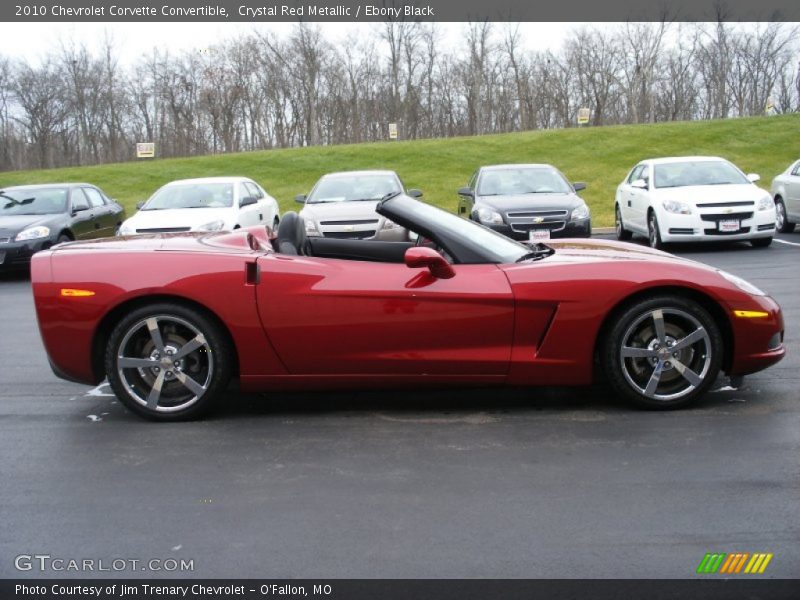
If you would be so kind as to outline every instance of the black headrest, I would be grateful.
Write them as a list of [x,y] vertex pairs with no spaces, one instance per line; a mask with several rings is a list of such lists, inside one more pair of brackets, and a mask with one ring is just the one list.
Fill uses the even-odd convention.
[[278,251],[283,254],[300,255],[306,255],[307,239],[304,220],[298,213],[291,211],[284,214],[280,222],[277,235]]

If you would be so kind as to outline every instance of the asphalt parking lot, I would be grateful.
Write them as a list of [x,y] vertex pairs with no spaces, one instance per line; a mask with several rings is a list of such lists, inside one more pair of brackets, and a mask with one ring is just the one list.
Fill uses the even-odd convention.
[[[17,276],[0,277],[0,472],[0,577],[41,577],[43,573],[16,571],[13,558],[21,554],[45,554],[66,559],[142,559],[174,557],[193,560],[194,572],[173,575],[202,577],[587,578],[691,577],[706,552],[769,552],[775,555],[763,577],[800,578],[800,276],[800,234],[789,234],[762,251],[743,244],[676,248],[678,254],[724,268],[762,287],[783,305],[788,355],[780,364],[746,379],[742,389],[732,390],[723,379],[697,408],[669,413],[637,412],[611,397],[605,388],[422,391],[250,396],[232,394],[226,408],[204,422],[153,425],[126,412],[103,385],[95,389],[62,381],[51,373],[38,335],[28,279]],[[129,571],[88,574],[147,578],[172,574]],[[87,574],[46,572],[52,578]]]

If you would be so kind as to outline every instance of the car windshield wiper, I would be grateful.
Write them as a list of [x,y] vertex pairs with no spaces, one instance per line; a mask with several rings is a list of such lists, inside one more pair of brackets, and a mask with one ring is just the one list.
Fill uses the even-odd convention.
[[531,252],[524,254],[515,261],[517,263],[523,262],[529,260],[539,260],[547,257],[555,253],[555,250],[543,244],[537,244],[535,250]]
[[395,191],[387,193],[380,200],[381,203],[393,198],[401,194],[403,192],[399,191]]

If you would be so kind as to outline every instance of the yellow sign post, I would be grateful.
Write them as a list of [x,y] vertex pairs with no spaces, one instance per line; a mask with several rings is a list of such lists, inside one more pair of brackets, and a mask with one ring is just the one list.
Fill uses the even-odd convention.
[[584,125],[588,123],[590,118],[591,112],[590,108],[578,108],[577,123],[580,125]]
[[394,140],[398,139],[398,134],[397,123],[389,123],[388,128],[389,126],[389,139]]

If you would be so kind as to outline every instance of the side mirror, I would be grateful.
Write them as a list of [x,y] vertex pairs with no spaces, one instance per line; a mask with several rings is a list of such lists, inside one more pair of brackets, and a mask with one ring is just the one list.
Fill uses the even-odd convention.
[[630,186],[635,188],[647,190],[649,187],[647,181],[643,179],[638,179],[634,181],[630,184]]
[[431,248],[423,247],[411,247],[405,253],[405,263],[408,268],[422,268],[427,267],[434,278],[447,279],[454,277],[455,272],[450,264],[437,252]]
[[458,191],[458,195],[459,195],[463,197],[473,198],[475,197],[474,193],[472,189],[468,187],[461,187]]
[[247,196],[240,199],[239,207],[244,207],[256,204],[257,203],[257,199],[255,197],[251,196]]
[[299,194],[294,197],[295,201],[299,203],[305,203],[307,196],[304,194]]
[[747,173],[747,178],[750,182],[754,183],[760,180],[760,175],[755,173],[749,173],[748,175]]
[[574,182],[572,185],[574,190],[577,192],[586,189],[587,185],[583,182]]
[[136,208],[138,209],[142,209],[145,203],[145,201],[140,201],[136,203]]
[[410,189],[408,190],[407,191],[407,195],[413,198],[419,198],[423,196],[423,192],[421,190],[417,189]]

